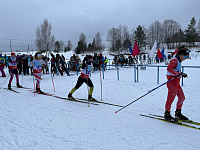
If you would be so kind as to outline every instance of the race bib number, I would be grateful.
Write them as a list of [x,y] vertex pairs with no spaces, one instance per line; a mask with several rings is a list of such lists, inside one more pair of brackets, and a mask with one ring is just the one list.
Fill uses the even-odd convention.
[[34,69],[42,69],[42,63],[40,62],[34,62]]

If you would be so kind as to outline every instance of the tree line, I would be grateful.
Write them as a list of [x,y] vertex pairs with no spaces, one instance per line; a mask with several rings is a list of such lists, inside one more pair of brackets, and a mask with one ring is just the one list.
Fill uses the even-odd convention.
[[[190,46],[199,46],[198,44],[194,44],[200,42],[200,19],[198,24],[196,20],[193,16],[188,25],[187,29],[183,30],[178,22],[172,19],[166,20],[162,23],[156,20],[155,22],[151,24],[149,28],[145,28],[144,26],[138,25],[138,27],[133,29],[129,32],[127,25],[121,25],[117,28],[111,28],[108,32],[106,41],[109,42],[109,50],[112,52],[117,52],[119,53],[127,50],[131,45],[132,47],[136,39],[141,52],[147,48],[152,46],[155,40],[161,45],[166,44],[168,49],[173,49],[182,43],[186,43]],[[54,36],[51,32],[52,27],[50,22],[45,18],[43,22],[40,26],[37,26],[36,31],[36,38],[35,42],[37,49],[43,52],[49,52],[53,51],[58,53],[64,51],[64,52],[72,50],[73,45],[70,39],[65,46],[63,40],[55,40]],[[105,47],[102,42],[101,33],[97,32],[94,36],[92,43],[87,43],[85,33],[80,33],[79,40],[75,48],[75,52],[78,54],[88,52],[98,52],[104,49]]]

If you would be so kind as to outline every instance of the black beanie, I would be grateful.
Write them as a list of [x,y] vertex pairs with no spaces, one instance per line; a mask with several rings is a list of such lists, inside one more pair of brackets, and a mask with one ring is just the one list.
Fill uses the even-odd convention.
[[185,45],[181,45],[183,46],[178,47],[178,51],[177,55],[185,55],[183,56],[189,55],[190,50],[189,52],[188,48],[185,47]]
[[88,60],[92,58],[94,58],[90,55],[87,56]]

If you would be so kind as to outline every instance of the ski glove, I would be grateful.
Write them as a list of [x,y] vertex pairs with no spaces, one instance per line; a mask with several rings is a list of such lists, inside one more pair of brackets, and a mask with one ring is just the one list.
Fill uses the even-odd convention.
[[187,78],[187,74],[186,73],[182,73],[182,71],[180,74],[175,76],[176,77],[180,77],[181,76],[185,78],[186,76]]
[[182,73],[182,77],[186,78],[187,77],[188,77],[186,73]]

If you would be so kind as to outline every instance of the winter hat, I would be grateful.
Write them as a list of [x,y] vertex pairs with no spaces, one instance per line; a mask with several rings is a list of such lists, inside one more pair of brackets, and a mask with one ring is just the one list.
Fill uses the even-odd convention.
[[190,50],[189,52],[188,48],[185,47],[185,45],[181,45],[183,46],[178,47],[178,51],[177,55],[185,55],[183,56],[189,55]]
[[13,52],[11,52],[11,56],[14,55],[16,54]]
[[90,55],[87,56],[88,60],[92,58],[94,58]]

